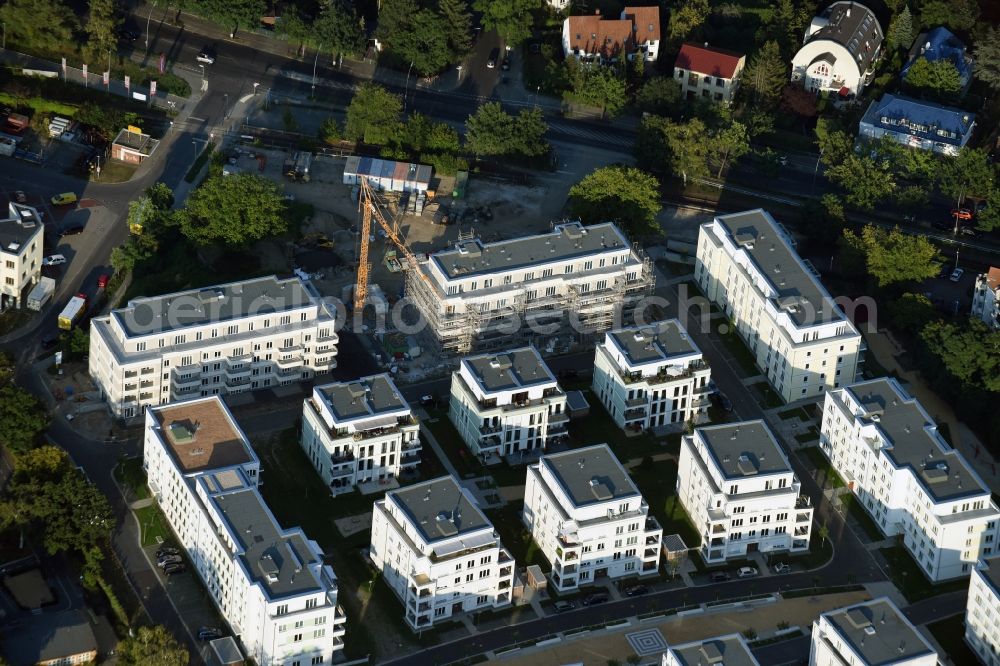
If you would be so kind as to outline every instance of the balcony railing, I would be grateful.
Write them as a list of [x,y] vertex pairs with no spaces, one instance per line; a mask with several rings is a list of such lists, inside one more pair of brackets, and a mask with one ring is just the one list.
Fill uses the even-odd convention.
[[498,433],[502,432],[503,427],[502,424],[484,424],[479,427],[479,431],[481,435],[486,435]]
[[644,382],[648,384],[659,384],[672,382],[692,377],[695,373],[709,368],[708,363],[701,359],[690,363],[678,372],[677,366],[673,366],[674,373],[667,372],[667,368],[662,368],[654,375],[644,376],[640,373],[622,371],[619,374],[625,384],[630,384],[640,382]]
[[794,532],[794,536],[799,537],[806,536],[809,532],[809,526],[797,526]]
[[330,459],[332,464],[340,464],[352,461],[354,460],[354,452],[347,452],[331,454]]
[[812,517],[811,513],[797,513],[796,516],[796,522],[810,522]]
[[630,420],[634,420],[641,419],[646,417],[646,407],[630,408],[624,412],[624,418],[626,421]]
[[550,413],[548,416],[548,422],[550,427],[555,424],[560,423],[567,423],[569,420],[569,415],[565,412],[559,412],[557,413]]

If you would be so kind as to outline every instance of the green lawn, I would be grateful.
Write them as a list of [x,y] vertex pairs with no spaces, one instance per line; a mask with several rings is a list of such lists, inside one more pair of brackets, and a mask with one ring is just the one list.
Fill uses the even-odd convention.
[[965,627],[963,614],[958,614],[946,619],[927,625],[927,628],[954,664],[974,664],[979,663],[975,654],[964,640]]
[[165,518],[159,508],[155,505],[151,505],[135,510],[136,517],[140,525],[141,537],[141,542],[143,546],[147,546],[156,544],[171,538],[171,532]]
[[603,443],[607,443],[621,462],[665,452],[667,448],[663,440],[646,433],[628,438],[623,431],[615,425],[610,416],[604,409],[599,399],[590,390],[585,390],[584,395],[591,406],[589,414],[585,417],[569,421],[568,429],[571,447],[580,447]]
[[545,570],[549,569],[550,565],[532,538],[522,522],[520,517],[524,502],[512,502],[499,509],[489,510],[485,512],[499,535],[502,543],[510,552],[519,567],[523,567],[533,564],[539,565]]
[[931,584],[917,563],[902,545],[879,549],[888,562],[888,572],[893,582],[911,603],[942,594],[967,589],[969,584],[967,578],[939,584]]
[[720,334],[719,337],[730,353],[740,366],[746,376],[755,376],[761,374],[760,370],[756,365],[755,358],[739,335],[732,331],[725,334]]
[[471,453],[457,430],[449,419],[447,410],[436,410],[428,410],[430,416],[435,419],[432,423],[424,420],[423,424],[430,430],[438,444],[462,478],[469,478],[486,474],[486,469]]
[[845,508],[848,514],[859,523],[870,539],[874,541],[879,541],[886,538],[879,528],[858,499],[854,496],[844,494],[840,499],[841,503]]
[[808,459],[815,468],[826,474],[825,480],[821,477],[818,481],[824,485],[834,488],[844,487],[845,483],[838,473],[834,469],[829,461],[817,445],[798,450],[798,454]]
[[146,474],[142,467],[142,461],[139,457],[135,458],[123,459],[114,470],[114,475],[116,480],[130,490],[136,499],[144,499],[149,497],[149,492],[146,480]]
[[673,460],[658,461],[651,465],[644,465],[630,470],[630,474],[644,498],[649,504],[651,514],[660,522],[664,535],[678,533],[688,547],[697,548],[701,542],[700,534],[691,521],[675,493],[677,474],[677,465]]

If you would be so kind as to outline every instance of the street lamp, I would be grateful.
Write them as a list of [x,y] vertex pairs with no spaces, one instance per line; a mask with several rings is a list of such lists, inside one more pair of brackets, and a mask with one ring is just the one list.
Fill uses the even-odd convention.
[[228,118],[228,94],[224,94],[224,103],[223,114],[224,118]]
[[314,57],[314,61],[312,77],[311,92],[311,97],[315,99],[316,76],[316,72],[318,60],[319,51],[322,46],[321,44],[317,49],[316,53]]
[[252,94],[256,95],[257,93],[257,89],[260,84],[257,82],[256,82],[252,84],[253,86],[254,93]]
[[408,69],[406,80],[404,87],[404,103],[403,112],[405,116],[406,111],[408,92],[408,83],[413,64],[412,60]]

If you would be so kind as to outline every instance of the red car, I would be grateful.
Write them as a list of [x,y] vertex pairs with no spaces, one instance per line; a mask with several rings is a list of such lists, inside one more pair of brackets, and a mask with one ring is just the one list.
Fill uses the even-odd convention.
[[961,220],[966,221],[972,220],[973,216],[971,211],[968,209],[962,208],[952,210],[952,217],[957,218]]
[[98,289],[105,289],[109,282],[110,276],[106,274],[101,274],[97,279],[97,285]]

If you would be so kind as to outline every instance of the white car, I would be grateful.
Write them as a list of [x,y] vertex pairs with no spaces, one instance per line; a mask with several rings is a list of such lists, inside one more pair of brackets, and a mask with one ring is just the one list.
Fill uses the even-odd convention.
[[959,282],[964,274],[964,269],[960,268],[955,268],[950,275],[950,280],[953,282]]
[[43,258],[43,266],[56,266],[64,264],[68,261],[62,254],[56,254]]
[[773,567],[776,574],[782,574],[787,573],[792,569],[788,563],[780,562],[776,564]]
[[196,57],[197,62],[205,64],[214,64],[215,60],[215,56],[211,53],[207,51],[200,51]]
[[758,575],[758,570],[753,567],[740,567],[737,572],[737,578],[746,578],[753,577]]

